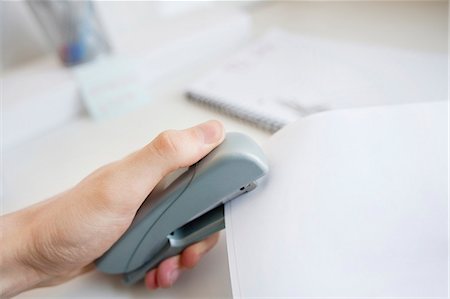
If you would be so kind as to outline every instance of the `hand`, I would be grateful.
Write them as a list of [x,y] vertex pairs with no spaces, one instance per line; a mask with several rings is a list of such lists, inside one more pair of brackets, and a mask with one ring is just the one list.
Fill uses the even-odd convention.
[[[91,174],[74,187],[45,201],[20,211],[1,217],[2,251],[0,270],[3,274],[0,296],[12,296],[30,288],[58,284],[93,268],[92,262],[109,249],[128,228],[136,212],[146,197],[160,180],[169,173],[179,168],[190,166],[202,158],[224,140],[224,130],[218,121],[210,121],[183,131],[167,131],[162,133],[148,145],[123,159],[102,167]],[[201,242],[193,245],[184,250],[182,254],[163,261],[158,268],[147,273],[145,281],[148,288],[169,287],[174,283],[182,269],[195,267],[202,255],[214,246],[218,240],[218,233]]]

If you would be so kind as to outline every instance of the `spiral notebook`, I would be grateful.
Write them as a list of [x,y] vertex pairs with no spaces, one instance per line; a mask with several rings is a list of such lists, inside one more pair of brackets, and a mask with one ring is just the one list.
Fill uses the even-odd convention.
[[186,96],[191,100],[247,121],[270,131],[276,131],[285,125],[307,115],[326,110],[354,107],[428,101],[445,100],[447,93],[447,57],[440,53],[426,53],[408,49],[390,48],[386,46],[365,44],[349,41],[339,41],[300,35],[287,32],[280,29],[272,29],[259,39],[253,42],[187,88]]

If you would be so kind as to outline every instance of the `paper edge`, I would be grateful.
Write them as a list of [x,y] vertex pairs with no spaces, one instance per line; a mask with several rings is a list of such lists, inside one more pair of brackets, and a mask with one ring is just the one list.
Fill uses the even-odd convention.
[[235,264],[237,263],[236,258],[234,242],[233,235],[232,214],[232,206],[233,200],[225,204],[225,222],[226,242],[228,257],[228,261],[232,293],[233,298],[241,298],[241,294],[239,280],[238,269]]

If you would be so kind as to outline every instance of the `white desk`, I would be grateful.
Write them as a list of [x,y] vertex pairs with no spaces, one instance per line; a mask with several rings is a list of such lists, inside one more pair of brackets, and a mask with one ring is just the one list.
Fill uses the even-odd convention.
[[[211,118],[221,120],[229,131],[239,131],[247,133],[259,142],[264,142],[270,135],[243,123],[193,104],[185,100],[182,90],[190,81],[213,65],[203,65],[194,70],[186,69],[163,83],[164,87],[153,93],[153,101],[141,109],[123,117],[100,123],[83,118],[49,132],[46,136],[23,143],[3,153],[3,211],[9,212],[36,202],[73,185],[90,172],[101,165],[123,156],[153,139],[160,132],[169,128],[184,128]],[[258,7],[251,10],[254,22],[255,35],[261,34],[267,27],[278,26],[304,34],[317,35],[332,39],[352,39],[367,43],[384,44],[395,47],[409,47],[427,51],[447,52],[447,2],[415,3],[357,3],[353,2],[345,3],[280,2]],[[224,234],[216,248],[205,257],[197,268],[184,274],[172,289],[155,291],[153,296],[165,298],[218,298],[231,297],[225,241]],[[60,286],[27,292],[18,297],[30,298],[93,297],[118,298],[138,298],[152,296],[142,285],[131,288],[123,287],[118,280],[96,273],[90,273]]]

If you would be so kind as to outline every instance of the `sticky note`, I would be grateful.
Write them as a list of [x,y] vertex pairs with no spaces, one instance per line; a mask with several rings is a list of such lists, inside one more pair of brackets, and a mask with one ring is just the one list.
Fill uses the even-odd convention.
[[137,71],[136,64],[134,60],[128,58],[111,55],[106,57],[102,57],[92,62],[75,67],[73,71],[76,80],[85,106],[90,116],[96,120],[103,120],[123,115],[147,103],[150,99],[149,95]]

